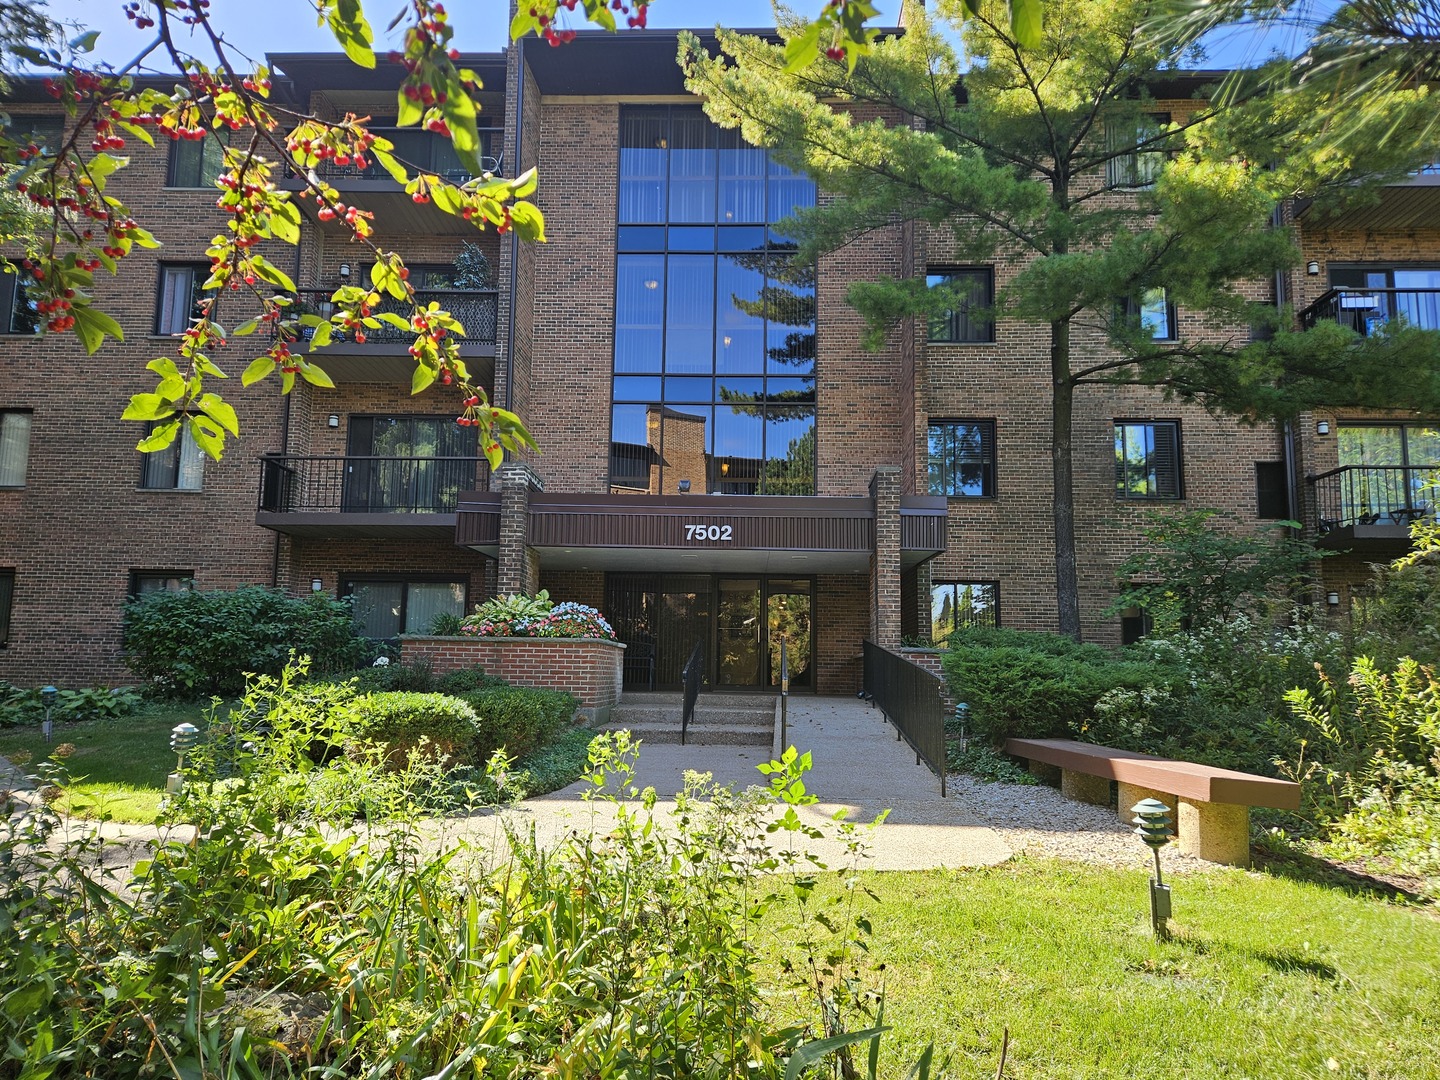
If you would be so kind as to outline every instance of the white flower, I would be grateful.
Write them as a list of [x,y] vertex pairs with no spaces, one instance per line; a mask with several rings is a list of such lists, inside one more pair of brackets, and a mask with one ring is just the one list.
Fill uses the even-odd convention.
[[390,658],[384,655],[377,657],[372,666],[377,667],[384,667],[390,665]]

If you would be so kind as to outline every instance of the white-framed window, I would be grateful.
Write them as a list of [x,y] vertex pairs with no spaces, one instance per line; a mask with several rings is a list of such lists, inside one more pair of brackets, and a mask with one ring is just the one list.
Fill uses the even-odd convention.
[[209,276],[209,267],[203,264],[162,264],[160,268],[159,293],[156,318],[156,333],[160,335],[174,335],[184,333],[199,316],[198,304],[202,297],[201,287]]

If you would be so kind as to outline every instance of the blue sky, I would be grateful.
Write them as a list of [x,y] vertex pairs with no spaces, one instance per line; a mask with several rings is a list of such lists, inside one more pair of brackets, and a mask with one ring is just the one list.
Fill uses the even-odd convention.
[[[267,51],[335,51],[335,42],[323,28],[316,27],[313,10],[305,0],[210,0],[214,23],[233,45],[255,58]],[[650,12],[649,25],[663,27],[712,26],[718,21],[733,27],[757,27],[774,25],[770,0],[656,0]],[[101,30],[98,55],[114,64],[125,63],[149,37],[135,30],[123,15],[123,0],[49,0],[48,9],[55,17],[84,23],[88,28]],[[451,0],[449,7],[461,49],[497,50],[505,44],[507,6],[503,0]],[[1285,47],[1284,39],[1238,30],[1216,40],[1211,47],[1208,65],[1217,67],[1256,61],[1274,46]],[[366,12],[378,33],[404,5],[404,0],[365,0]],[[891,23],[899,9],[899,0],[879,0],[880,26]],[[825,0],[795,0],[795,8],[803,13],[818,10]]]

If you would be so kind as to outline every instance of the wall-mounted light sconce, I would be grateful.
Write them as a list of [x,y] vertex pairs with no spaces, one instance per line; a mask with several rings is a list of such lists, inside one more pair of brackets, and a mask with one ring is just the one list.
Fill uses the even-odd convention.
[[348,279],[351,275],[351,266],[347,263],[342,263],[339,267],[339,276],[343,279]]
[[1340,606],[1340,596],[1338,591],[1328,591],[1326,598],[1327,604],[1332,607]]
[[1320,265],[1318,261],[1313,261],[1307,262],[1306,271],[1309,276],[1318,276],[1320,272]]
[[323,580],[319,578],[314,578],[311,582],[311,588],[312,592],[317,593],[322,592],[324,587]]
[[340,419],[338,414],[329,414],[327,421],[327,426],[333,429],[340,427]]
[[683,494],[688,494],[691,489],[691,481],[688,479],[682,479],[678,481],[678,491]]
[[1328,420],[1318,420],[1316,426],[1317,435],[1328,435],[1330,432],[1330,424]]

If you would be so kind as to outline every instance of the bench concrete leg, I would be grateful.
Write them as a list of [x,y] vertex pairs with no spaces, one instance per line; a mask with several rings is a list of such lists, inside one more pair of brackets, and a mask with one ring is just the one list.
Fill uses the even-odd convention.
[[1244,867],[1250,867],[1249,807],[1235,804],[1202,802],[1181,799],[1179,803],[1178,824],[1178,847],[1182,853],[1213,862]]
[[1156,799],[1166,805],[1174,813],[1177,808],[1177,799],[1172,795],[1136,785],[1117,781],[1118,792],[1117,803],[1117,816],[1122,823],[1133,824],[1134,815],[1132,809],[1136,804],[1148,798]]
[[1061,790],[1064,795],[1075,800],[1095,805],[1110,806],[1110,779],[1093,776],[1083,773],[1061,769]]

